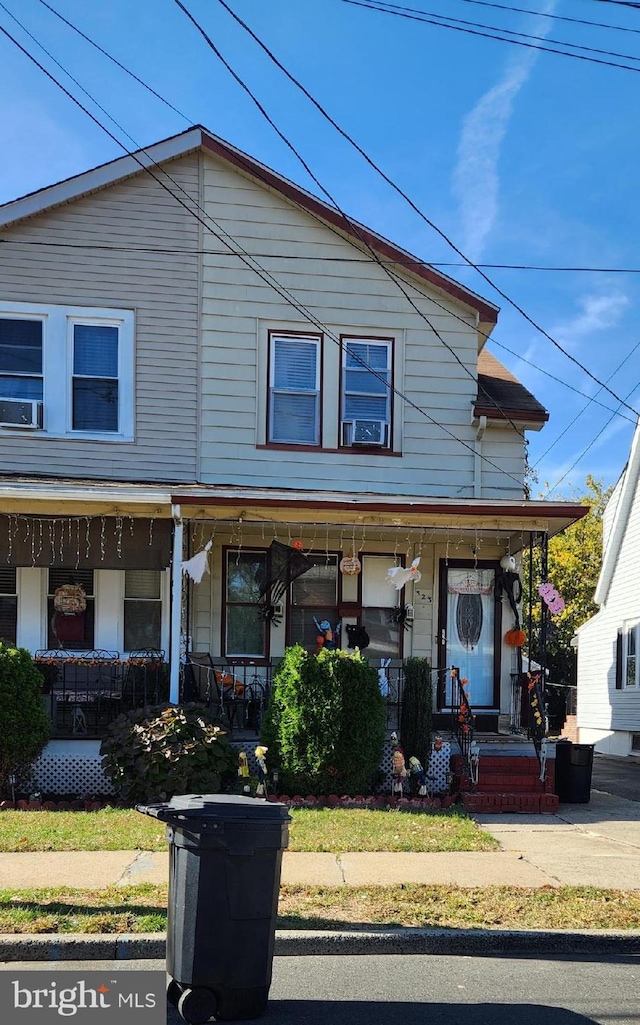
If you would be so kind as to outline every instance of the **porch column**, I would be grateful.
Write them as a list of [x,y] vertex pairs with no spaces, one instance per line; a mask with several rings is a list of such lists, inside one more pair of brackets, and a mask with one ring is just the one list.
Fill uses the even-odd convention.
[[182,591],[183,522],[179,505],[173,505],[172,510],[174,525],[171,570],[171,609],[170,632],[170,688],[169,699],[171,703],[177,704],[179,700],[180,640]]

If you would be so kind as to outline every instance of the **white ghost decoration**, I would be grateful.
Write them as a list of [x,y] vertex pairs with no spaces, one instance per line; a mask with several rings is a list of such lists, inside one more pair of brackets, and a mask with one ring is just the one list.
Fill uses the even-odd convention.
[[182,562],[182,570],[195,582],[199,584],[204,576],[205,572],[209,572],[208,561],[208,555],[212,545],[212,541],[208,541],[204,548],[188,560]]
[[418,583],[421,579],[421,574],[418,569],[420,561],[420,557],[416,557],[408,568],[402,567],[395,567],[388,570],[387,573],[388,582],[392,584],[399,591],[409,582]]

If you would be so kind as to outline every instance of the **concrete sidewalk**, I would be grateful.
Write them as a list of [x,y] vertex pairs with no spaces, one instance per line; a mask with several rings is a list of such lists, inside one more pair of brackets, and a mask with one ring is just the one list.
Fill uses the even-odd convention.
[[[630,890],[640,890],[640,804],[593,790],[590,805],[561,805],[558,813],[549,815],[475,815],[484,828],[498,839],[503,849],[499,852],[439,853],[373,853],[317,854],[284,852],[282,883],[313,886],[378,885],[401,883],[449,884],[464,887],[507,885],[528,887],[570,885],[585,885]],[[113,852],[57,852],[0,854],[0,888],[11,889],[53,886],[97,888],[112,884],[165,883],[168,877],[168,853],[117,851]]]

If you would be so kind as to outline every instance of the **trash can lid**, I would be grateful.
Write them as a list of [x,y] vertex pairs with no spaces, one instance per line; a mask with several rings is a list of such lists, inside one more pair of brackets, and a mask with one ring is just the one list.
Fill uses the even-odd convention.
[[287,806],[278,802],[269,802],[249,797],[223,794],[192,794],[176,796],[166,802],[159,802],[146,805],[137,804],[136,811],[164,820],[177,818],[209,818],[227,821],[249,821],[264,823],[284,822],[290,820]]

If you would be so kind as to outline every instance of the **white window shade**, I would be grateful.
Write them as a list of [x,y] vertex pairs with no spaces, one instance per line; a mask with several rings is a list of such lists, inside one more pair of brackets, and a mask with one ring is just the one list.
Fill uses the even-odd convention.
[[358,419],[379,421],[390,424],[390,411],[391,357],[392,345],[391,340],[379,342],[360,340],[347,340],[344,345],[342,391],[343,420],[349,422]]
[[320,342],[319,338],[271,336],[271,371],[269,437],[270,442],[315,445],[319,444],[319,358]]
[[374,607],[391,608],[396,606],[399,601],[399,593],[393,585],[388,582],[387,571],[399,563],[391,556],[362,556],[362,604],[366,607]]

